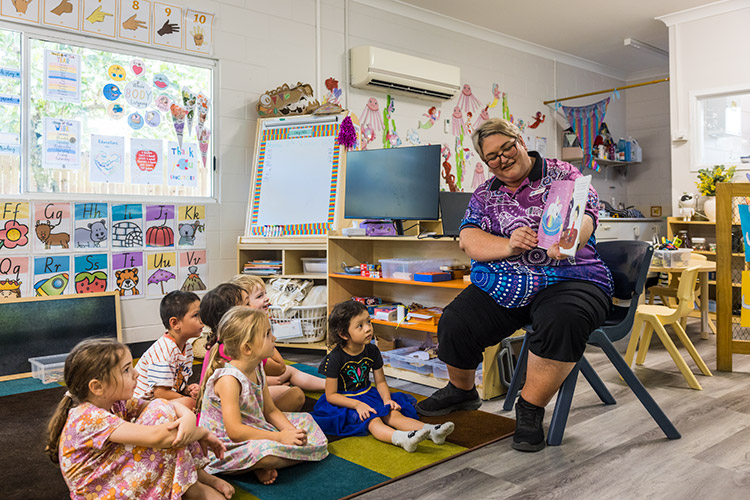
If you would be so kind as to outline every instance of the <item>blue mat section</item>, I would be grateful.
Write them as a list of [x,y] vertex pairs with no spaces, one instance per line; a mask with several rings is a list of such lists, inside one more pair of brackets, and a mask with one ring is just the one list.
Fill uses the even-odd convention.
[[60,384],[56,383],[44,384],[40,381],[38,379],[29,377],[27,378],[5,381],[0,383],[0,397],[4,396],[35,391],[60,387]]
[[289,366],[293,366],[299,370],[306,373],[316,376],[320,378],[325,378],[325,376],[318,373],[318,368],[301,363],[294,363]]
[[321,462],[311,462],[301,463],[292,467],[278,470],[279,475],[276,481],[270,485],[259,484],[253,472],[239,476],[222,476],[237,486],[263,500],[287,500],[295,498],[305,498],[319,500],[335,500],[391,479],[386,476],[365,468],[334,455],[330,455]]

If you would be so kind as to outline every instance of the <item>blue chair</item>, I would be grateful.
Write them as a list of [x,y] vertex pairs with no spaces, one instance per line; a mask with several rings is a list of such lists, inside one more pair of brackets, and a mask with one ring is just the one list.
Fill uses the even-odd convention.
[[[597,244],[597,250],[612,273],[614,284],[614,298],[631,302],[628,307],[615,307],[603,325],[592,332],[587,344],[601,348],[639,400],[669,439],[679,439],[681,435],[641,383],[616,349],[613,344],[627,335],[632,328],[639,299],[643,291],[653,250],[649,243],[641,241],[608,241]],[[559,390],[547,437],[547,445],[556,446],[561,444],[579,371],[581,372],[604,404],[616,404],[615,400],[586,358],[582,357],[565,380]],[[528,336],[526,334],[503,407],[507,411],[512,410],[522,380],[525,376],[528,353]]]

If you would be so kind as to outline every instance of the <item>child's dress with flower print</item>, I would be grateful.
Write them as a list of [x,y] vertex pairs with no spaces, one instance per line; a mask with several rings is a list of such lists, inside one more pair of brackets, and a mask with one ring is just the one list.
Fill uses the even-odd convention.
[[157,449],[113,443],[108,440],[113,431],[125,421],[145,425],[157,425],[176,420],[174,409],[162,400],[147,401],[131,399],[116,402],[111,413],[90,403],[84,403],[71,409],[60,439],[59,457],[61,471],[71,493],[71,499],[110,499],[121,498],[126,491],[129,498],[136,498],[140,500],[179,500],[188,488],[197,481],[197,470],[203,468],[207,461],[196,441],[187,447],[168,449]]

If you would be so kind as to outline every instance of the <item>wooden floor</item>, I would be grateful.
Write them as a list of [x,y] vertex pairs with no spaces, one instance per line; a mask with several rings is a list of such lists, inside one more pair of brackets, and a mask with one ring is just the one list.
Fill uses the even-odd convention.
[[[715,376],[702,376],[690,359],[688,363],[704,389],[700,391],[690,389],[666,351],[655,336],[645,364],[635,369],[636,374],[683,436],[678,440],[668,440],[625,384],[599,349],[589,347],[586,355],[617,401],[617,405],[603,406],[583,377],[579,378],[562,444],[536,453],[522,453],[510,449],[510,440],[504,440],[358,497],[364,499],[544,499],[680,499],[721,500],[750,499],[750,355],[734,355],[734,373],[716,372],[715,336],[701,341],[696,321],[688,325],[688,335]],[[389,378],[390,387],[429,395],[434,389]],[[321,356],[300,351],[284,351],[285,358],[316,365]],[[514,412],[502,412],[503,397],[483,403],[482,410],[512,417]],[[552,413],[554,401],[546,409],[545,432]],[[626,338],[617,346],[624,354]]]

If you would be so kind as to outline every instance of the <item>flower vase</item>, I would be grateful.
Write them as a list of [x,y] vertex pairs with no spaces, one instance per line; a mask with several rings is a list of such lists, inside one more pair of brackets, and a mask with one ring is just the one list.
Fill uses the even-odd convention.
[[709,221],[714,222],[716,221],[716,196],[707,196],[704,202],[703,209],[706,216]]

